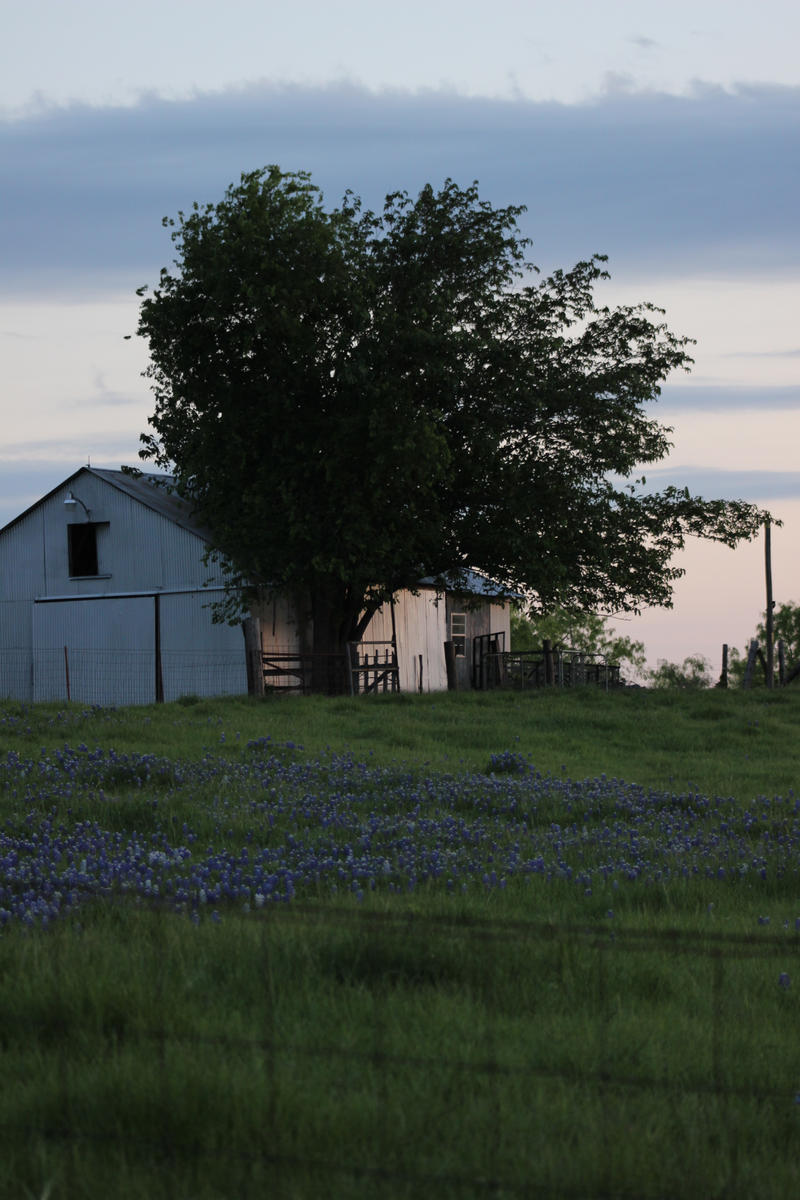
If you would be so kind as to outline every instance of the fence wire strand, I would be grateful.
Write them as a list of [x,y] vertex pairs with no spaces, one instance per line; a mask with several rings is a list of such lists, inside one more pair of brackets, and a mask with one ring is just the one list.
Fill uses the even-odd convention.
[[[263,1148],[247,1153],[235,1148],[213,1150],[240,1164],[259,1163],[288,1178],[311,1172],[321,1175],[331,1196],[341,1194],[342,1180],[370,1181],[388,1197],[398,1185],[415,1189],[450,1188],[463,1195],[576,1197],[587,1193],[567,1185],[556,1188],[533,1179],[522,1188],[504,1177],[500,1093],[504,1079],[522,1078],[594,1091],[601,1099],[620,1092],[657,1093],[673,1096],[714,1097],[725,1106],[735,1099],[791,1104],[787,1091],[759,1081],[745,1087],[725,1081],[723,1043],[726,1016],[725,979],[727,963],[800,953],[800,941],[769,934],[686,933],[662,929],[621,929],[601,934],[587,925],[428,917],[419,915],[333,910],[301,903],[251,914],[247,919],[260,922],[260,956],[254,966],[263,980],[262,1035],[253,1037],[164,1028],[141,1029],[117,1033],[118,1044],[132,1043],[146,1053],[152,1046],[164,1072],[169,1071],[168,1050],[172,1044],[217,1049],[224,1055],[246,1050],[263,1067],[267,1082],[264,1127],[274,1129],[281,1118],[276,1106],[279,1065],[286,1060],[339,1060],[350,1066],[355,1079],[368,1067],[375,1071],[375,1103],[379,1128],[373,1159],[347,1164],[322,1156],[299,1156]],[[459,936],[467,939],[480,968],[477,981],[485,1008],[485,1025],[478,1035],[483,1054],[475,1058],[394,1053],[388,1048],[385,1005],[378,991],[373,994],[372,1027],[362,1031],[359,1046],[315,1045],[285,1039],[276,1028],[274,996],[282,981],[275,975],[271,938],[273,930],[294,924],[324,931],[347,929],[400,941],[416,935],[431,944],[437,937]],[[609,966],[611,956],[637,956],[655,952],[692,957],[710,966],[708,1078],[691,1080],[632,1074],[611,1065],[608,1040]],[[575,946],[597,954],[597,1045],[602,1069],[556,1066],[534,1062],[502,1063],[497,990],[499,950],[503,947],[533,945]],[[490,1089],[488,1111],[498,1133],[486,1176],[450,1171],[437,1174],[404,1166],[392,1124],[391,1087],[400,1070],[417,1072],[421,1081],[442,1068]],[[66,1058],[58,1070],[63,1120],[57,1123],[0,1125],[0,1140],[16,1144],[22,1138],[99,1146],[123,1142],[133,1155],[141,1147],[168,1160],[207,1154],[203,1145],[177,1147],[164,1141],[85,1128],[73,1112]],[[163,922],[178,918],[156,903],[152,949],[159,968],[152,987],[159,1004],[164,1002],[167,966]],[[609,1178],[590,1194],[608,1199],[640,1195],[659,1200],[660,1191],[614,1191]],[[737,1149],[731,1146],[731,1195],[736,1194]],[[80,1032],[86,1041],[106,1036],[88,1023]]]

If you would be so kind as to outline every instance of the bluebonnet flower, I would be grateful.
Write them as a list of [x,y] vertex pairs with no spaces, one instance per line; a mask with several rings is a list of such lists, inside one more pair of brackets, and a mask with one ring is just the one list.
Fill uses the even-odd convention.
[[[491,889],[531,877],[580,885],[587,896],[604,886],[633,888],[698,877],[725,888],[792,873],[800,850],[800,800],[758,797],[744,814],[731,798],[657,791],[609,777],[579,780],[543,775],[526,759],[509,750],[491,758],[502,769],[455,775],[375,767],[345,754],[300,762],[266,736],[250,742],[245,762],[207,753],[200,762],[186,763],[83,746],[42,753],[36,762],[13,752],[0,759],[0,788],[13,796],[22,816],[0,827],[0,922],[49,923],[91,897],[124,893],[171,902],[179,911],[219,911],[226,904],[248,911],[337,888],[360,898],[369,890],[403,894],[425,884],[463,893],[475,879]],[[140,793],[149,814],[145,833],[112,831],[101,820],[121,791]],[[169,820],[171,801],[188,792],[197,806],[199,826],[174,829]],[[96,821],[76,821],[71,807],[88,795],[98,801]],[[786,832],[774,836],[776,811]]]

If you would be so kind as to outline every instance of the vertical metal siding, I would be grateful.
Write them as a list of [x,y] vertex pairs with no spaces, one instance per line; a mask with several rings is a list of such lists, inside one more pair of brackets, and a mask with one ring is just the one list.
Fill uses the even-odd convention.
[[[87,516],[79,505],[74,514],[63,505],[69,488],[61,488],[31,515],[42,523],[37,581],[27,595],[92,595],[110,592],[141,591],[203,585],[210,580],[219,582],[219,573],[201,562],[205,544],[200,537],[184,529],[102,480],[87,474],[75,481],[72,490],[90,509],[91,520],[104,526],[98,530],[98,578],[76,580],[70,578],[67,549],[67,525],[85,520]],[[29,523],[27,519],[4,535],[4,540]],[[27,530],[23,537],[28,545],[34,545]]]
[[165,701],[173,700],[183,695],[193,694],[203,696],[246,693],[247,685],[243,637],[241,627],[213,623],[208,605],[211,598],[207,591],[200,590],[191,593],[162,596],[160,600],[161,616],[161,657]]
[[[213,625],[204,606],[212,597],[202,584],[221,581],[219,572],[203,564],[204,540],[87,471],[57,491],[0,536],[0,695],[23,699],[63,699],[66,695],[65,645],[68,649],[71,698],[100,704],[149,703],[155,698],[154,601],[148,597],[112,597],[108,594],[178,588],[197,588],[192,598],[163,601],[163,652],[182,664],[182,683],[167,684],[165,695],[192,691],[201,694],[246,690],[241,631]],[[98,577],[78,580],[69,577],[67,525],[87,519],[80,504],[74,512],[64,504],[69,489],[88,507],[92,521],[102,524],[98,532]],[[37,604],[33,601],[48,597],[99,597]]]
[[28,600],[0,601],[0,699],[14,699],[28,701],[32,700],[31,621],[31,606]]
[[67,699],[67,670],[68,668],[71,700],[104,705],[152,703],[155,698],[155,670],[153,600],[144,597],[51,602],[33,605],[33,700],[38,701]]
[[0,601],[30,600],[34,595],[43,593],[45,585],[44,547],[44,516],[38,509],[11,528],[6,530],[0,538]]

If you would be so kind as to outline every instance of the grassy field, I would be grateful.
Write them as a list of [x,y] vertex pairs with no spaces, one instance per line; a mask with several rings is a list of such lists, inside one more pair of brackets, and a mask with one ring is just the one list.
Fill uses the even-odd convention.
[[662,788],[685,788],[691,784],[706,792],[730,793],[744,800],[763,792],[784,791],[797,785],[797,722],[800,711],[800,688],[772,692],[712,691],[693,693],[626,689],[610,694],[588,688],[569,692],[437,694],[345,698],[233,698],[219,702],[185,697],[183,704],[89,711],[77,705],[0,706],[0,751],[25,748],[28,753],[81,743],[176,757],[198,758],[206,751],[234,755],[250,740],[267,736],[274,744],[294,743],[309,757],[345,748],[358,757],[377,764],[402,763],[438,771],[485,770],[491,754],[512,750],[528,756],[540,772],[558,774],[566,770],[574,777],[608,775]]
[[800,694],[579,692],[559,694],[199,701],[120,711],[72,706],[0,707],[0,1195],[42,1197],[471,1196],[794,1196],[800,1186],[800,1045],[796,1036],[800,974],[800,808],[796,741]]

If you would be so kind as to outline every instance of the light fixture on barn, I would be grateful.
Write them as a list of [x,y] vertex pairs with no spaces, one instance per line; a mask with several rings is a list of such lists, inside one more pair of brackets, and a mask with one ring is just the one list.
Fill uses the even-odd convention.
[[86,515],[87,521],[91,519],[91,514],[89,509],[82,500],[74,495],[72,491],[69,491],[64,501],[64,505],[71,510],[75,509],[76,504],[80,504]]

